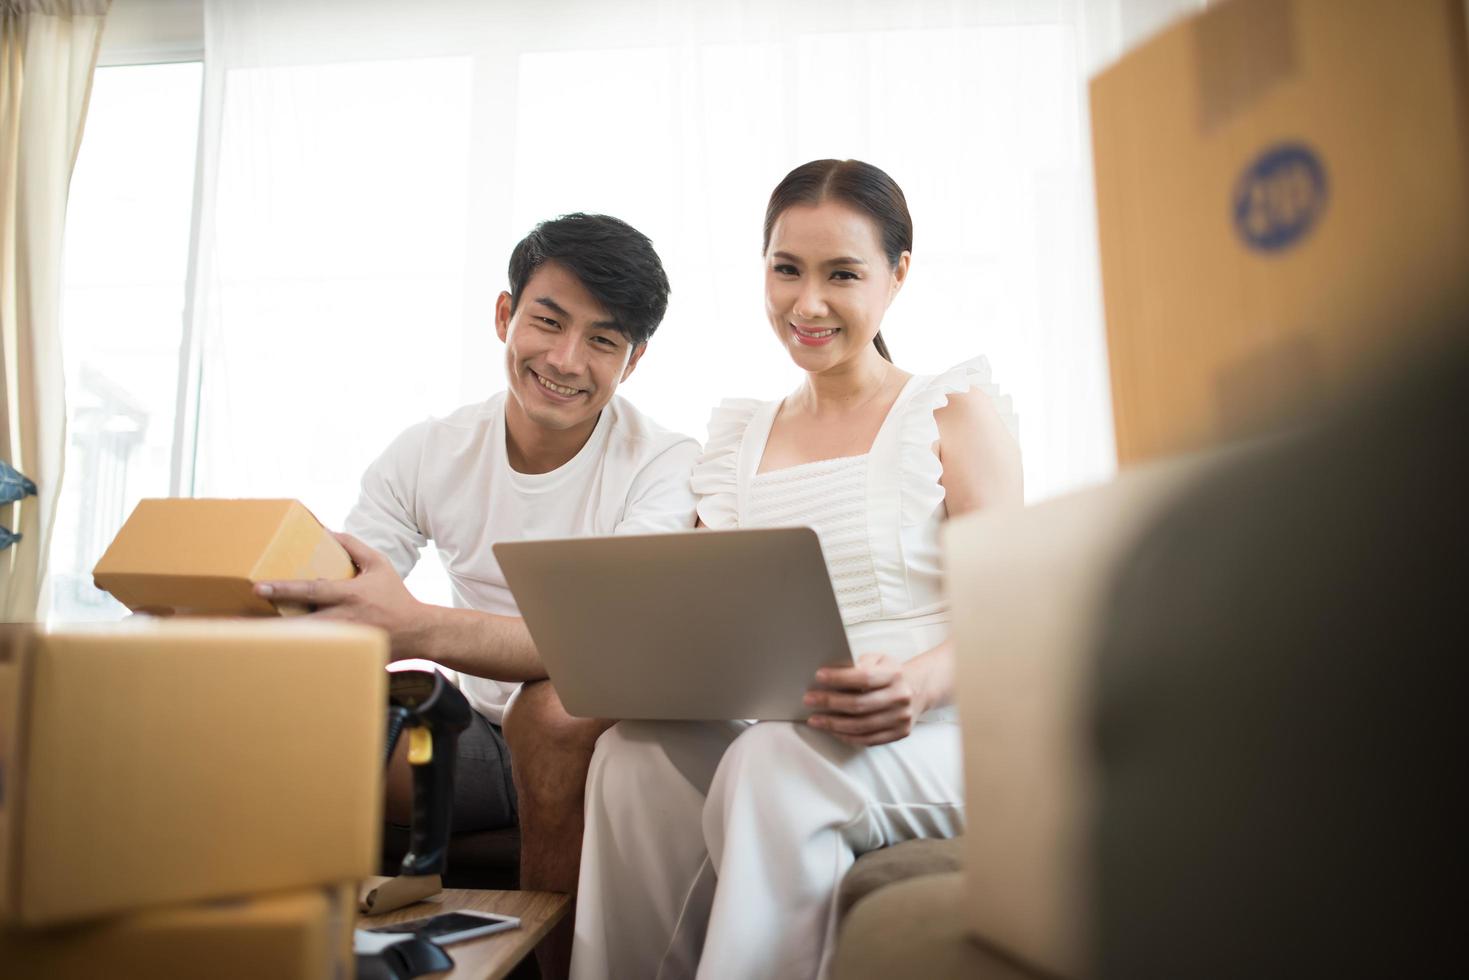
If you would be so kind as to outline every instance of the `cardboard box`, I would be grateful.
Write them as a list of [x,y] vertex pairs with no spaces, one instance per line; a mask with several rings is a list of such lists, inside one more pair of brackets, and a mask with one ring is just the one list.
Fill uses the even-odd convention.
[[222,980],[350,980],[354,964],[351,952],[355,912],[355,884],[329,887],[143,912],[94,923],[29,930],[0,929],[0,959],[5,977],[20,980],[179,980],[198,977]]
[[1091,101],[1099,229],[1118,455],[1123,464],[1270,430],[1304,409],[1351,387],[1389,360],[1431,341],[1433,324],[1447,312],[1469,309],[1469,97],[1464,0],[1226,0],[1157,35],[1093,79]]
[[111,593],[132,611],[156,614],[219,615],[275,615],[302,612],[302,607],[285,604],[276,605],[253,594],[253,586],[260,581],[298,579],[347,579],[355,574],[354,564],[343,548],[303,505],[293,500],[167,498],[141,500],[93,570],[96,587]]
[[388,643],[384,634],[371,628],[310,621],[134,620],[119,625],[48,630],[24,625],[0,625],[0,923],[43,925],[188,902],[345,881],[374,873],[379,849]]

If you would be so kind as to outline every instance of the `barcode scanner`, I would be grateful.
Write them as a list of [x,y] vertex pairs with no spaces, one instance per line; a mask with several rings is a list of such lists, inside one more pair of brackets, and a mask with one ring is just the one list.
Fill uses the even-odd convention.
[[390,672],[386,758],[390,758],[398,739],[406,727],[409,742],[407,759],[412,767],[413,789],[409,851],[404,856],[400,871],[401,876],[439,875],[444,871],[451,828],[454,774],[458,736],[471,724],[471,708],[461,692],[437,671],[406,670]]

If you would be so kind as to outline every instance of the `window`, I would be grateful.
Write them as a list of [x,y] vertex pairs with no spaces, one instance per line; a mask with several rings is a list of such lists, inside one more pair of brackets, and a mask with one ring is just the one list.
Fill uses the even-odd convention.
[[[467,353],[468,337],[493,336],[489,321],[465,318],[464,294],[483,275],[469,276],[467,213],[471,203],[471,61],[464,57],[419,57],[325,64],[230,68],[224,82],[211,271],[195,292],[210,312],[203,320],[197,444],[184,447],[192,477],[179,489],[183,495],[299,498],[327,526],[339,529],[356,500],[361,473],[398,432],[430,415],[443,415],[504,385],[498,352],[482,360]],[[406,582],[426,602],[450,603],[449,581],[434,548],[428,547]]]
[[[463,59],[417,60],[312,69],[308,82],[293,77],[284,90],[294,98],[303,84],[336,110],[336,131],[225,149],[268,164],[271,198],[284,210],[252,209],[238,179],[262,176],[248,168],[225,167],[226,200],[240,205],[219,215],[243,246],[221,257],[238,331],[210,336],[202,396],[181,361],[203,72],[200,62],[98,67],[69,200],[61,323],[67,372],[68,436],[65,474],[51,550],[49,620],[56,622],[116,620],[128,610],[92,585],[91,569],[140,498],[173,495],[301,497],[327,525],[340,528],[365,464],[406,424],[458,405],[456,382],[445,386],[432,372],[454,362],[464,238],[450,224],[465,195],[465,104],[431,96],[468,88]],[[233,81],[232,111],[244,114],[268,104],[279,74],[241,71]],[[417,596],[436,603],[450,602],[448,579],[431,545],[407,582]],[[374,183],[388,168],[390,184],[417,182],[453,199],[407,202],[399,210],[377,208]],[[338,437],[345,417],[355,414],[357,438],[322,444],[300,427],[302,408],[327,413]],[[179,399],[204,399],[202,448],[183,442],[174,424]],[[271,378],[280,416],[262,417],[257,403],[235,416],[233,391],[258,388],[261,378]],[[357,253],[318,245],[309,230],[348,231],[355,221],[373,226]],[[379,125],[395,105],[399,125],[416,124],[415,138],[382,146]],[[343,400],[347,377],[356,377],[364,390],[398,393],[354,405]],[[378,255],[367,246],[384,232],[402,254]],[[353,343],[317,328],[328,322],[354,327]],[[273,447],[301,449],[276,468]],[[377,356],[393,346],[403,350],[396,360]],[[438,161],[450,174],[426,176]]]
[[[337,528],[355,499],[361,470],[404,426],[486,397],[504,385],[492,316],[510,248],[536,220],[581,208],[617,214],[651,235],[674,283],[667,320],[624,394],[661,423],[699,436],[719,396],[777,397],[799,374],[774,353],[761,303],[760,220],[771,185],[794,164],[821,156],[857,156],[882,165],[903,184],[917,222],[914,272],[884,331],[900,365],[927,374],[983,352],[1021,416],[1028,492],[1034,500],[1104,477],[1112,468],[1083,81],[1112,52],[1192,0],[940,5],[642,5],[649,16],[554,2],[529,19],[477,0],[434,0],[406,15],[401,4],[320,2],[237,4],[229,0],[117,0],[108,23],[114,59],[201,58],[207,35],[208,62],[99,68],[71,195],[63,310],[71,434],[51,560],[54,619],[109,618],[122,609],[90,587],[90,569],[137,499],[148,494],[297,497]],[[421,599],[447,602],[449,585],[431,549],[408,580]],[[188,367],[180,349],[191,236],[198,255]],[[207,74],[209,131],[219,138],[199,141],[200,98]]]
[[51,619],[70,621],[114,619],[127,610],[92,585],[90,570],[140,497],[169,495],[191,217],[202,76],[200,62],[97,68],[88,118],[71,186],[63,274],[62,324],[68,404],[68,434],[63,485],[51,551]]

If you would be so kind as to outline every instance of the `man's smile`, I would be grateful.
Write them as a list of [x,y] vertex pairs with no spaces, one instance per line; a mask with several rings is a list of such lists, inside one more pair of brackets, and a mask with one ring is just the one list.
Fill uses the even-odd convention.
[[571,398],[583,393],[582,389],[561,385],[551,381],[531,369],[526,369],[544,390],[562,398]]

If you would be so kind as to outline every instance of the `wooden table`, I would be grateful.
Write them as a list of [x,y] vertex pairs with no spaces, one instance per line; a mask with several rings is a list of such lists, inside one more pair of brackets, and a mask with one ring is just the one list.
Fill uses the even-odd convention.
[[[444,948],[456,963],[453,970],[426,976],[448,980],[502,980],[567,912],[569,899],[565,894],[548,892],[447,889],[429,899],[389,913],[359,917],[358,927],[363,928],[385,925],[451,911],[467,910],[516,916],[522,921],[520,928],[458,943]],[[371,878],[364,883],[360,894],[364,894],[387,878]]]

